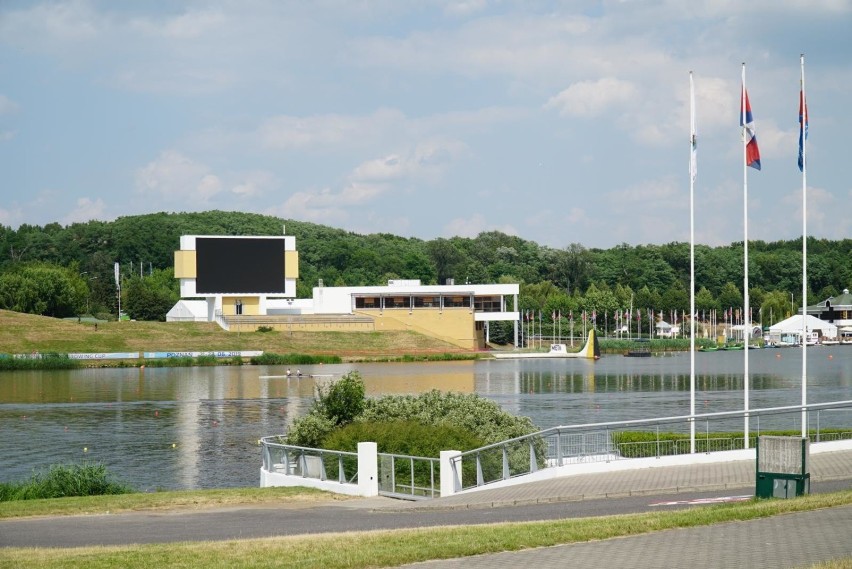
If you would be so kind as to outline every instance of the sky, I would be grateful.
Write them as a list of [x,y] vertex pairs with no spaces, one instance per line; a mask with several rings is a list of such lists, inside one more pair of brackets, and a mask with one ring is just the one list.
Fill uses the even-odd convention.
[[[694,72],[698,170],[694,188],[694,231],[696,243],[717,246],[743,240],[746,215],[750,240],[798,239],[803,233],[803,181],[797,165],[800,54],[804,53],[809,122],[807,153],[807,231],[810,236],[838,240],[852,236],[852,178],[849,174],[852,88],[852,2],[845,0],[632,0],[610,1],[371,0],[41,1],[1,0],[0,5],[0,225],[67,224],[149,213],[218,210],[252,212],[332,226],[364,234],[381,232],[428,240],[497,230],[561,250],[574,242],[589,247],[687,242],[690,238],[690,71]],[[744,173],[739,109],[743,62],[763,168]]]

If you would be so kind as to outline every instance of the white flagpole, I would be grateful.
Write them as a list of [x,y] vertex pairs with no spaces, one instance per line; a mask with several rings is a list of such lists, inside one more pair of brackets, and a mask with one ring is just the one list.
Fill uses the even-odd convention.
[[693,74],[691,70],[689,75],[690,83],[690,128],[691,132],[690,141],[690,312],[691,316],[690,321],[690,452],[695,454],[695,424],[694,420],[695,410],[695,280],[694,257],[694,186],[697,173],[697,139]]
[[749,435],[749,358],[748,337],[749,283],[748,274],[749,270],[748,255],[748,216],[747,151],[746,147],[747,143],[746,130],[747,125],[746,112],[746,96],[745,63],[742,63],[741,115],[743,127],[743,195],[744,211],[743,215],[744,223],[744,304],[745,316],[744,337],[745,341],[744,360],[744,449],[750,448]]
[[801,99],[800,104],[802,114],[800,128],[802,139],[802,184],[803,206],[802,281],[802,389],[802,438],[807,437],[808,431],[806,407],[807,403],[807,277],[807,199],[806,134],[805,128],[807,113],[805,93],[804,60],[804,53],[800,55],[801,72]]

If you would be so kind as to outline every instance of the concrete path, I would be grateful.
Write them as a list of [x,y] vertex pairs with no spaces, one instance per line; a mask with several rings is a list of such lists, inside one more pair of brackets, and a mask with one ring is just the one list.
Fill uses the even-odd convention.
[[[241,538],[294,534],[286,529],[298,522],[298,533],[377,529],[385,527],[421,527],[570,517],[587,504],[600,510],[633,501],[647,512],[648,502],[624,497],[671,495],[673,500],[711,491],[734,495],[753,495],[755,480],[754,460],[734,462],[652,468],[572,476],[500,489],[492,489],[421,502],[404,502],[383,498],[360,499],[319,506],[233,508],[193,512],[145,512],[95,516],[57,517],[0,521],[0,546],[70,547],[87,544],[122,544]],[[535,566],[539,569],[570,567],[644,568],[688,566],[692,569],[723,567],[800,567],[832,558],[852,556],[852,507],[841,507],[812,512],[779,516],[769,519],[659,532],[648,535],[419,564],[427,568]],[[852,489],[852,449],[811,455],[810,468],[812,484]]]

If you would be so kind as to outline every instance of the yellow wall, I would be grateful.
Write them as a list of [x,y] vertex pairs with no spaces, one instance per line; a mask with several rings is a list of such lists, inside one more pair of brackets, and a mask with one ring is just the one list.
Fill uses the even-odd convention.
[[285,279],[299,279],[299,260],[298,251],[285,251]]
[[[449,342],[464,349],[473,350],[481,347],[475,328],[473,314],[469,308],[444,308],[443,310],[431,309],[415,309],[410,311],[403,309],[383,310],[360,310],[355,313],[373,317],[375,321],[375,327],[376,331],[389,330],[411,330]],[[479,334],[484,346],[484,336],[480,335]]]
[[180,250],[174,252],[174,262],[175,278],[197,278],[196,259],[196,251]]
[[223,296],[222,301],[222,314],[226,316],[234,316],[236,313],[235,303],[238,298],[242,303],[242,315],[259,315],[259,297],[243,296]]

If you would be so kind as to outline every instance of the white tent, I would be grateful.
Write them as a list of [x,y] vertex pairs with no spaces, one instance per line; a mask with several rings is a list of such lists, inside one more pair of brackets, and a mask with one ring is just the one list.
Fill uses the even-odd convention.
[[[802,320],[802,315],[795,315],[770,327],[769,332],[769,344],[785,343],[790,344],[801,344]],[[805,323],[806,323],[808,337],[833,339],[837,339],[838,330],[836,325],[824,321],[811,315],[807,315]]]
[[208,321],[208,304],[206,300],[180,300],[168,311],[166,319],[167,322],[177,322],[181,321],[196,322],[204,322]]

